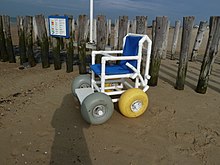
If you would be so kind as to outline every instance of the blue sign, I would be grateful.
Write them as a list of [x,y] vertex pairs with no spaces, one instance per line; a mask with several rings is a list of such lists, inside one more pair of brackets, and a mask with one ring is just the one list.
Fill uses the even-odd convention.
[[48,17],[49,25],[49,35],[53,37],[58,37],[69,38],[69,31],[68,20],[68,16],[50,16]]

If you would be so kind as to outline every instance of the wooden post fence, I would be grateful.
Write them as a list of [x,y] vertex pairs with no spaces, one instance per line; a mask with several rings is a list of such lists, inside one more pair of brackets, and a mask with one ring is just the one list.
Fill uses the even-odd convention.
[[106,40],[107,40],[106,36],[107,30],[106,21],[106,17],[103,15],[99,15],[97,18],[97,37],[96,50],[104,50],[106,45]]
[[53,37],[51,38],[52,42],[52,53],[54,61],[54,69],[56,70],[60,70],[61,68],[61,63],[60,52],[61,42],[61,38],[57,37]]
[[179,34],[180,26],[181,22],[178,20],[179,21],[175,21],[175,25],[173,37],[171,49],[171,60],[174,60],[175,58],[175,56],[177,45]]
[[32,67],[36,65],[36,62],[34,57],[33,46],[33,17],[31,16],[26,16],[25,19],[25,41],[26,49],[25,47],[26,53],[26,57],[28,57],[28,61],[29,65],[30,66]]
[[49,44],[46,28],[45,23],[45,19],[43,15],[36,15],[35,17],[37,28],[37,34],[41,48],[41,55],[42,67],[45,68],[46,68],[50,67],[49,58]]
[[193,26],[195,17],[191,16],[188,16],[183,18],[183,27],[182,38],[180,54],[178,70],[176,82],[176,84],[175,88],[179,90],[183,90],[184,88],[185,80],[187,69],[188,62],[189,50],[190,43],[192,31],[193,30]]
[[20,61],[20,65],[22,65],[27,62],[26,52],[25,39],[25,32],[24,17],[22,17],[18,16],[17,19],[18,37],[19,35],[19,49]]
[[66,63],[66,72],[69,73],[73,71],[73,55],[74,49],[73,44],[74,36],[72,24],[73,24],[73,18],[72,16],[68,16],[69,32],[70,38],[66,39],[66,43],[65,41],[66,45],[67,52]]
[[119,16],[119,22],[118,37],[118,50],[121,50],[123,46],[123,39],[125,35],[126,35],[128,31],[127,32],[128,28],[127,29],[128,25],[128,16]]
[[[105,50],[106,42],[106,20],[105,16],[101,15],[100,14],[97,18],[97,37],[96,50]],[[98,55],[97,54],[96,63],[101,63],[101,57],[102,56]]]
[[10,24],[10,17],[5,15],[3,15],[2,19],[4,32],[5,40],[6,49],[8,57],[9,62],[11,63],[15,63],[16,61],[15,57],[14,52],[12,41],[11,33]]
[[208,43],[206,49],[204,57],[202,64],[198,82],[196,89],[196,92],[203,94],[205,94],[207,90],[209,78],[210,74],[211,76],[212,67],[217,56],[220,40],[220,16],[214,16],[210,17],[210,27]]
[[106,45],[110,45],[111,41],[111,19],[109,19],[107,20],[106,31]]
[[136,26],[137,28],[137,23],[136,19],[132,19],[134,20],[130,20],[130,24],[129,33],[136,33],[136,28],[137,30]]
[[[137,16],[136,19],[136,26],[137,24],[136,29],[136,33],[139,34],[147,34],[147,17],[145,16]],[[147,52],[145,51],[143,51],[142,58],[143,64],[142,62],[141,70],[141,74],[144,75],[146,63],[146,58]]]
[[8,61],[8,55],[6,49],[5,38],[3,30],[3,24],[2,17],[0,14],[0,60],[2,60],[4,62]]
[[163,43],[163,48],[162,59],[166,59],[167,53],[167,48],[169,35],[170,21],[168,21],[165,34],[163,35],[165,35],[165,39]]
[[156,23],[155,34],[154,43],[152,51],[150,67],[150,71],[149,72],[151,77],[149,81],[149,85],[152,86],[156,86],[158,82],[159,70],[162,56],[163,50],[163,45],[166,38],[164,34],[165,33],[167,32],[168,17],[164,16],[165,17],[156,17]]
[[86,33],[87,20],[88,20],[86,15],[80,15],[79,18],[78,36],[78,45],[79,61],[79,73],[81,74],[85,74],[87,73],[86,66],[86,37],[85,33]]
[[147,34],[147,16],[136,16],[136,33],[139,34]]
[[156,26],[156,20],[153,20],[152,23],[152,33],[151,31],[152,35],[152,48],[153,46],[155,41],[153,40],[155,40],[155,36]]
[[196,61],[196,60],[198,53],[200,47],[202,43],[202,41],[204,37],[205,32],[207,29],[208,22],[201,21],[199,27],[196,38],[194,44],[191,56],[191,60],[190,58],[191,61]]
[[119,32],[118,34],[119,26],[119,20],[117,20],[119,19],[115,20],[114,35],[114,49],[118,49],[118,42]]

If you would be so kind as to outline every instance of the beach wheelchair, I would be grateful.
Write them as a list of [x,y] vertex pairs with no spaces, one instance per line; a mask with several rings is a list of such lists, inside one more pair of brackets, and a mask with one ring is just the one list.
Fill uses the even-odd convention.
[[[151,48],[152,43],[149,37],[145,35],[129,33],[123,39],[123,50],[101,51],[92,51],[92,62],[90,66],[91,71],[91,75],[80,75],[73,80],[72,85],[72,91],[73,95],[77,97],[81,105],[81,115],[88,123],[93,124],[101,124],[105,122],[112,116],[114,109],[114,104],[112,103],[118,102],[118,106],[120,111],[124,116],[132,118],[133,117],[137,117],[141,115],[146,111],[148,104],[148,97],[145,92],[149,89],[148,82],[150,78],[149,71]],[[101,56],[101,64],[96,63],[97,55]],[[146,60],[142,60],[142,52],[146,50]],[[141,70],[144,70],[144,75],[141,74]],[[144,69],[142,68],[144,65]]]

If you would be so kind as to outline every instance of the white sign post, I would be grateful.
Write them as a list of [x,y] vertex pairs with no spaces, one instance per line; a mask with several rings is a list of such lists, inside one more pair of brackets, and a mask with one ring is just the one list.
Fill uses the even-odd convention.
[[90,43],[93,43],[93,0],[90,0]]

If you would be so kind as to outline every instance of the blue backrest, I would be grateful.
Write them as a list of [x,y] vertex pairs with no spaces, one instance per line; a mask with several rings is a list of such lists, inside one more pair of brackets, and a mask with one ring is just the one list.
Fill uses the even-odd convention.
[[[126,56],[134,56],[138,55],[139,43],[139,42],[142,37],[143,36],[127,36],[125,42],[123,50],[123,55]],[[119,63],[122,65],[123,65],[127,64],[125,63],[128,62],[136,68],[137,66],[137,60],[123,60]]]

